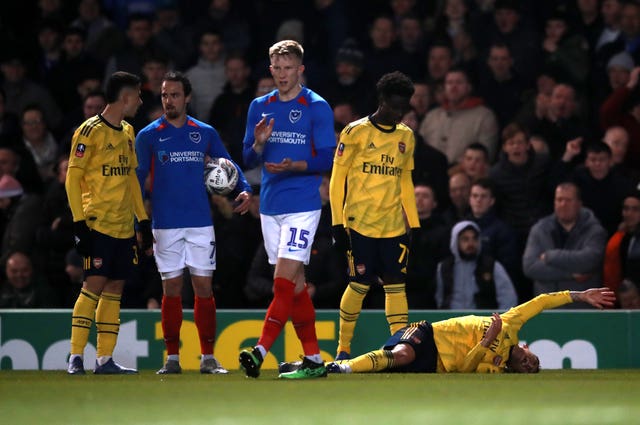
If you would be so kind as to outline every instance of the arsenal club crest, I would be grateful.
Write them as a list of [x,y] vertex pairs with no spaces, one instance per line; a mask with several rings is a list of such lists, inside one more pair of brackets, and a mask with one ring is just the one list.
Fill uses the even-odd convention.
[[302,111],[300,110],[291,110],[289,114],[289,119],[292,124],[293,124],[299,121],[302,115]]
[[94,258],[93,261],[93,266],[97,269],[101,268],[101,267],[103,263],[103,259],[101,258]]
[[201,134],[198,132],[190,132],[189,134],[189,138],[192,142],[197,144],[198,143],[201,141]]
[[398,146],[400,153],[405,153],[406,146],[404,142],[400,142],[399,141]]

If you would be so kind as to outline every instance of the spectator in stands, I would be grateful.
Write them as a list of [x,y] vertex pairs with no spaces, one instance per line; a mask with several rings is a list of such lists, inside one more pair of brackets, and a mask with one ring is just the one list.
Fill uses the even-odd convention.
[[637,92],[638,82],[640,75],[640,67],[635,67],[631,72],[629,80],[626,86],[620,87],[612,93],[609,97],[602,105],[600,111],[600,125],[603,130],[613,126],[621,126],[626,130],[629,136],[629,142],[628,151],[625,160],[626,165],[637,170],[640,169],[637,159],[640,157],[640,96]]
[[416,142],[414,153],[414,169],[412,173],[413,181],[427,182],[434,188],[437,199],[442,200],[438,202],[438,210],[442,211],[449,206],[449,191],[448,187],[449,177],[447,173],[448,165],[447,158],[443,153],[431,146],[425,143],[423,139],[418,132],[419,122],[415,110],[411,109],[403,116],[402,123],[413,129]]
[[59,307],[56,294],[51,289],[43,278],[34,271],[30,258],[25,254],[21,252],[15,252],[9,256],[3,264],[6,272],[6,279],[0,287],[0,308],[30,308]]
[[6,100],[6,96],[4,91],[0,86],[0,144],[3,145],[17,139],[19,137],[20,131],[19,120],[17,114],[7,111],[5,106]]
[[59,61],[51,70],[46,81],[47,85],[50,89],[57,103],[65,114],[80,106],[82,99],[75,88],[88,76],[95,76],[100,75],[104,66],[86,52],[85,45],[86,32],[82,29],[77,27],[70,27],[64,35],[62,46],[62,53]]
[[44,187],[35,163],[32,156],[23,143],[19,146],[11,145],[4,147],[0,147],[0,177],[7,174],[15,178],[21,185],[25,193],[42,193]]
[[590,210],[582,206],[580,190],[574,183],[561,183],[555,188],[554,213],[540,220],[531,228],[523,258],[523,268],[525,275],[534,281],[534,295],[563,290],[580,290],[601,283],[602,262],[607,238],[606,233]]
[[601,3],[601,14],[603,23],[603,27],[598,35],[594,48],[596,55],[601,48],[608,43],[616,40],[619,36],[621,32],[620,27],[622,5],[620,0],[603,0]]
[[432,101],[431,88],[426,82],[419,80],[414,80],[414,93],[410,101],[411,106],[415,112],[417,120],[417,124],[415,131],[416,133],[419,126],[427,112],[431,109]]
[[505,310],[516,305],[518,300],[515,290],[509,277],[503,266],[486,252],[480,241],[480,228],[474,223],[470,221],[461,221],[454,226],[451,232],[450,247],[451,255],[437,264],[437,278],[436,301],[438,309],[496,309]]
[[503,144],[500,159],[492,168],[490,172],[490,177],[494,184],[498,216],[514,229],[521,243],[519,253],[523,250],[529,230],[536,221],[551,211],[551,191],[547,183],[549,168],[548,157],[535,152],[525,130],[517,124],[510,124],[503,130],[502,135]]
[[522,251],[518,250],[517,238],[515,233],[511,227],[497,216],[494,209],[495,201],[496,202],[493,182],[489,179],[485,178],[481,178],[473,183],[471,187],[469,204],[471,212],[468,218],[479,226],[480,230],[480,237],[483,251],[491,256],[502,264],[512,280],[519,275],[518,271],[522,268],[519,266]]
[[460,172],[451,176],[449,180],[449,196],[451,204],[444,212],[443,216],[447,224],[451,226],[461,220],[469,214],[469,201],[471,185],[471,179],[464,173]]
[[219,32],[213,29],[209,29],[201,34],[199,44],[199,55],[197,64],[186,71],[186,75],[192,83],[194,90],[192,96],[191,106],[195,117],[200,120],[208,120],[208,115],[215,100],[222,92],[226,81],[225,75],[224,44]]
[[577,153],[569,143],[559,166],[565,171],[560,175],[560,180],[570,179],[576,183],[582,194],[582,204],[591,210],[610,236],[617,230],[619,224],[622,201],[627,194],[631,192],[633,186],[630,180],[612,169],[611,150],[604,142],[599,141],[587,145],[584,167],[578,167],[571,172],[569,164]]
[[125,37],[117,27],[103,13],[101,1],[97,0],[80,0],[78,4],[78,17],[71,24],[71,26],[83,29],[87,33],[86,45],[87,51],[98,60],[105,63],[111,55],[124,45],[125,41]]
[[36,105],[30,105],[25,108],[22,113],[21,120],[23,139],[24,144],[32,156],[38,168],[41,179],[46,182],[54,177],[53,167],[57,158],[58,152],[58,144],[47,127],[43,111]]
[[409,258],[407,268],[406,288],[408,304],[410,309],[431,309],[436,307],[434,298],[436,285],[435,278],[437,263],[449,255],[449,228],[439,214],[435,212],[438,202],[433,186],[427,183],[418,181],[414,185],[414,191],[420,226],[412,232],[409,253]]
[[635,190],[625,197],[622,206],[622,222],[618,230],[609,240],[607,244],[604,260],[603,277],[603,283],[612,290],[616,290],[624,279],[630,279],[636,282],[640,282],[640,191]]
[[474,182],[489,175],[490,164],[487,147],[477,142],[466,147],[462,156],[456,165],[449,168],[448,173],[450,176],[460,172],[467,174],[473,183]]
[[640,309],[640,290],[637,284],[630,280],[626,279],[622,281],[622,282],[615,292],[616,292],[616,298],[621,309]]
[[427,68],[426,81],[433,87],[444,84],[444,80],[447,73],[452,67],[454,63],[453,51],[452,46],[445,41],[440,40],[433,43],[428,51],[427,62]]
[[69,129],[65,135],[64,135],[60,144],[59,153],[68,155],[71,148],[71,141],[73,134],[78,127],[82,123],[87,119],[101,113],[107,103],[104,92],[97,90],[88,93],[83,99],[83,102],[80,110],[72,112],[69,117]]
[[[196,34],[202,33],[205,29],[214,28],[218,28],[224,41],[227,51],[232,52],[238,51],[247,52],[251,49],[258,51],[262,51],[261,46],[256,46],[252,45],[252,36],[253,32],[247,16],[251,11],[244,8],[245,2],[235,2],[228,0],[210,0],[206,13],[200,13],[195,24],[195,30]],[[272,32],[269,39],[262,41],[266,45],[271,43]],[[263,40],[260,39],[255,42]]]
[[443,152],[447,157],[450,164],[456,163],[461,157],[466,147],[472,143],[477,142],[487,147],[490,159],[494,157],[496,150],[498,131],[496,118],[492,111],[483,105],[482,99],[471,96],[472,88],[471,83],[467,74],[464,70],[457,68],[451,70],[446,74],[444,95],[445,101],[441,106],[430,111],[422,122],[419,132],[427,143]]
[[417,76],[419,73],[419,68],[416,63],[411,61],[411,56],[399,47],[397,40],[397,30],[396,25],[391,17],[384,15],[374,17],[369,33],[369,44],[364,53],[364,60],[365,68],[372,80],[377,81],[383,75],[397,70],[411,76]]
[[222,92],[213,103],[209,116],[209,123],[217,129],[226,148],[234,161],[238,164],[242,164],[242,143],[245,131],[247,111],[250,103],[254,99],[255,89],[253,83],[249,78],[251,70],[244,55],[237,53],[229,53],[225,60],[225,76],[227,81]]
[[560,12],[554,12],[546,19],[545,26],[545,36],[542,42],[543,62],[544,66],[554,68],[559,75],[564,77],[567,82],[574,86],[582,86],[586,81],[589,69],[589,47],[586,39],[581,35],[571,31],[567,16]]
[[170,58],[177,70],[185,70],[188,66],[192,64],[196,51],[194,43],[194,34],[191,26],[183,25],[177,1],[170,0],[156,2],[156,18],[154,24],[154,35],[158,48],[165,55]]
[[57,177],[49,183],[45,192],[36,235],[36,240],[38,256],[38,266],[46,275],[51,285],[61,297],[65,307],[72,308],[78,293],[79,287],[69,286],[69,280],[65,271],[65,254],[74,246],[73,219],[68,203],[66,191],[64,186],[67,173],[69,153],[59,155],[55,169]]
[[512,0],[496,0],[494,5],[493,20],[488,28],[484,29],[483,34],[486,42],[480,45],[485,48],[495,43],[502,43],[508,47],[513,56],[515,72],[523,79],[525,86],[533,84],[540,68],[541,61],[540,36],[532,26],[526,23],[526,16],[522,16],[519,2]]
[[62,44],[63,32],[62,25],[58,20],[46,19],[40,23],[37,36],[38,48],[39,51],[36,65],[37,69],[36,76],[37,80],[43,82],[47,80],[52,69],[57,65],[61,58],[62,54]]
[[159,57],[164,55],[157,43],[154,37],[153,30],[153,20],[151,16],[134,13],[129,16],[126,34],[127,39],[124,47],[116,51],[108,60],[105,68],[104,77],[105,82],[115,71],[123,71],[138,75],[143,75],[143,66],[146,59],[150,57]]
[[36,240],[36,225],[40,222],[42,213],[42,200],[40,196],[35,194],[25,194],[19,182],[9,174],[5,174],[0,179],[0,235],[2,239],[0,254],[0,264],[4,264],[10,254],[17,251],[30,255],[34,254],[34,248]]
[[149,56],[144,59],[142,68],[143,82],[140,96],[142,100],[142,104],[139,108],[135,116],[130,123],[139,131],[162,114],[162,109],[161,92],[163,79],[169,68],[169,61],[163,56]]
[[339,102],[333,106],[334,118],[335,125],[343,128],[350,123],[357,120],[357,119],[361,118],[356,112],[353,105],[347,102]]
[[513,59],[510,51],[507,45],[498,43],[490,46],[489,53],[487,60],[487,71],[482,73],[478,87],[478,94],[485,102],[487,106],[493,110],[496,115],[500,128],[504,128],[508,123],[512,121],[516,113],[522,107],[523,101],[523,94],[525,86],[521,79],[515,72],[513,68]]
[[424,32],[421,20],[417,15],[411,14],[402,15],[397,23],[398,29],[398,40],[400,49],[403,55],[407,57],[412,65],[408,75],[415,81],[424,78],[425,67],[424,60],[426,56],[426,46]]
[[523,123],[529,130],[531,134],[540,135],[546,141],[550,156],[552,160],[558,160],[562,156],[567,142],[586,135],[587,131],[578,114],[575,89],[571,85],[560,83],[553,87],[550,97],[546,98],[544,95],[538,96],[535,117],[529,122]]
[[640,167],[635,169],[628,166],[625,161],[628,152],[629,142],[629,136],[627,131],[623,127],[615,126],[607,129],[603,137],[603,141],[611,148],[613,166],[612,171],[617,172],[628,178],[635,187],[640,181]]
[[375,104],[374,85],[364,67],[364,54],[353,39],[347,39],[340,48],[336,56],[334,72],[330,77],[320,92],[330,105],[334,106],[339,103],[348,102],[354,105],[357,114],[361,116],[366,116]]
[[620,33],[614,40],[601,46],[596,59],[596,72],[607,64],[610,58],[616,54],[625,51],[631,56],[636,64],[640,63],[640,46],[638,42],[640,41],[640,4],[630,1],[623,3],[621,12],[620,23]]
[[37,104],[42,109],[49,128],[57,128],[62,116],[60,110],[47,89],[26,77],[26,70],[24,60],[16,53],[8,52],[4,59],[0,64],[0,68],[3,77],[3,81],[1,86],[5,93],[5,109],[9,112],[20,115],[26,106]]

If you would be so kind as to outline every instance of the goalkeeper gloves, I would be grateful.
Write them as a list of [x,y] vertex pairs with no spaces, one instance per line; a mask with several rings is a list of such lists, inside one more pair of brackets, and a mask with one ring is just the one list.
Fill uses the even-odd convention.
[[85,220],[81,220],[73,223],[73,227],[75,242],[76,249],[79,255],[83,257],[90,257],[91,239],[91,230],[87,225]]
[[149,219],[145,219],[138,222],[138,229],[141,234],[141,245],[140,247],[143,252],[147,250],[153,246],[153,236],[151,228],[151,222]]

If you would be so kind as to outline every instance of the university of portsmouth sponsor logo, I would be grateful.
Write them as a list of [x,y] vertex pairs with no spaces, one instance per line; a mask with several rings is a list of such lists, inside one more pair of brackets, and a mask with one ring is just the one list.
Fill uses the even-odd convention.
[[198,143],[201,141],[201,134],[198,132],[190,132],[189,134],[189,138],[192,142],[197,144]]
[[399,151],[404,154],[406,149],[406,146],[404,142],[399,142],[398,145]]
[[158,158],[161,163],[164,164],[168,162],[170,158],[166,151],[158,151]]
[[79,143],[77,146],[75,153],[75,156],[79,158],[81,158],[83,157],[86,150],[86,145]]
[[342,156],[344,151],[345,147],[344,143],[340,143],[338,146],[338,150],[337,154],[338,156]]
[[299,121],[302,115],[302,111],[300,110],[291,110],[289,114],[289,119],[292,124],[293,124]]

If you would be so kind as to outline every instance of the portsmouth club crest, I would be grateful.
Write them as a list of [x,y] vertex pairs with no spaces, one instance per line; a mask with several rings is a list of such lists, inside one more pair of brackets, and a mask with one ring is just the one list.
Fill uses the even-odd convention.
[[292,124],[294,124],[299,121],[302,115],[302,111],[300,110],[291,110],[289,114],[289,119]]
[[158,159],[162,165],[168,162],[169,160],[169,156],[166,151],[158,151]]
[[192,142],[197,144],[198,143],[201,141],[201,134],[198,132],[190,132],[189,134],[189,138]]

